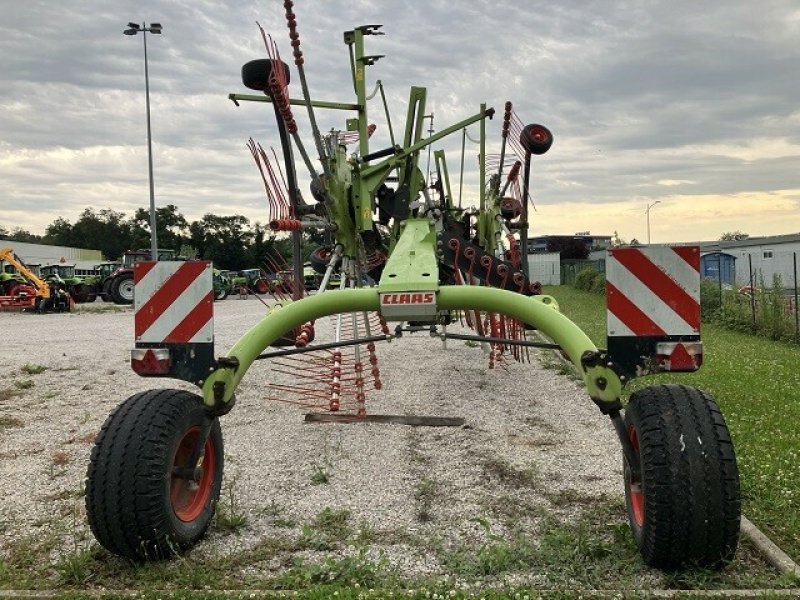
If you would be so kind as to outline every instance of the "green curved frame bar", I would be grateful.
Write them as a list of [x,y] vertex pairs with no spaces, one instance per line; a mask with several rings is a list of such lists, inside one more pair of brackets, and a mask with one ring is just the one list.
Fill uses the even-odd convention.
[[[561,346],[584,379],[590,397],[597,403],[612,405],[620,400],[622,384],[617,374],[605,365],[584,369],[580,357],[587,351],[596,352],[597,348],[582,330],[558,310],[554,299],[548,296],[527,297],[513,292],[489,287],[469,286],[443,286],[438,292],[438,309],[443,310],[474,310],[489,311],[507,315],[534,326]],[[366,311],[376,311],[380,308],[378,288],[364,288],[329,291],[294,302],[268,315],[241,337],[226,356],[238,359],[238,367],[223,366],[211,373],[202,386],[205,404],[214,405],[214,385],[220,381],[224,386],[223,402],[228,402],[242,378],[258,355],[287,331],[309,321],[333,314]]]

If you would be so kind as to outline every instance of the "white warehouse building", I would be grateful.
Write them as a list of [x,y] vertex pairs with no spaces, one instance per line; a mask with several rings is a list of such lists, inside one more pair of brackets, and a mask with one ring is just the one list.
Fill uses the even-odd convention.
[[784,288],[795,287],[797,274],[800,273],[800,233],[776,236],[752,237],[740,240],[708,242],[700,242],[701,252],[724,252],[735,257],[735,280],[738,287],[751,285],[751,272],[754,286],[760,287],[762,279],[767,287],[771,287],[775,274],[780,276]]
[[27,243],[4,239],[0,239],[0,249],[10,247],[19,258],[27,265],[36,265],[43,266],[51,264],[57,264],[74,265],[77,274],[93,273],[96,265],[104,261],[101,251],[97,250]]

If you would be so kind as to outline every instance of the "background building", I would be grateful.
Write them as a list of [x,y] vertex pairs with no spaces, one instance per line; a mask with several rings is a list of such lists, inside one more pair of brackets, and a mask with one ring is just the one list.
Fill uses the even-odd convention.
[[767,287],[771,286],[775,275],[779,275],[784,288],[795,287],[797,274],[800,269],[800,233],[776,236],[750,237],[739,240],[707,242],[700,242],[701,253],[723,252],[735,258],[735,285],[740,287],[751,285],[760,288],[762,280]]
[[60,264],[75,265],[77,275],[94,273],[94,266],[104,261],[101,251],[97,250],[27,243],[4,239],[0,239],[0,248],[6,248],[11,247],[16,255],[24,262],[29,265],[37,265]]

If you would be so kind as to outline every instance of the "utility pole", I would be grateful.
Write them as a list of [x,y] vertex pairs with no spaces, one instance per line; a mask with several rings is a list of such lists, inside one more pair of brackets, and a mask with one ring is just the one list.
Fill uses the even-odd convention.
[[650,232],[650,209],[662,201],[658,200],[653,203],[647,206],[646,212],[647,230],[647,243],[649,246],[651,241]]
[[143,32],[144,48],[145,82],[146,86],[146,114],[147,128],[148,162],[150,206],[151,250],[151,260],[158,261],[158,253],[154,191],[151,122],[150,113],[149,83],[148,60],[147,55],[146,36],[148,32],[155,34],[162,34],[162,27],[160,23],[151,23],[149,28],[145,22],[141,25],[129,21],[128,28],[122,33],[132,36],[140,32]]

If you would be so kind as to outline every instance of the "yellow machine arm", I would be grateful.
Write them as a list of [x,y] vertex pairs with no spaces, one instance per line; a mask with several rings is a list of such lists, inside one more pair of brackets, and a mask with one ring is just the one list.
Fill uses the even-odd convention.
[[0,260],[8,263],[14,266],[24,278],[32,284],[36,289],[37,296],[46,299],[50,298],[51,292],[48,284],[33,273],[14,253],[12,248],[4,248],[0,250]]

